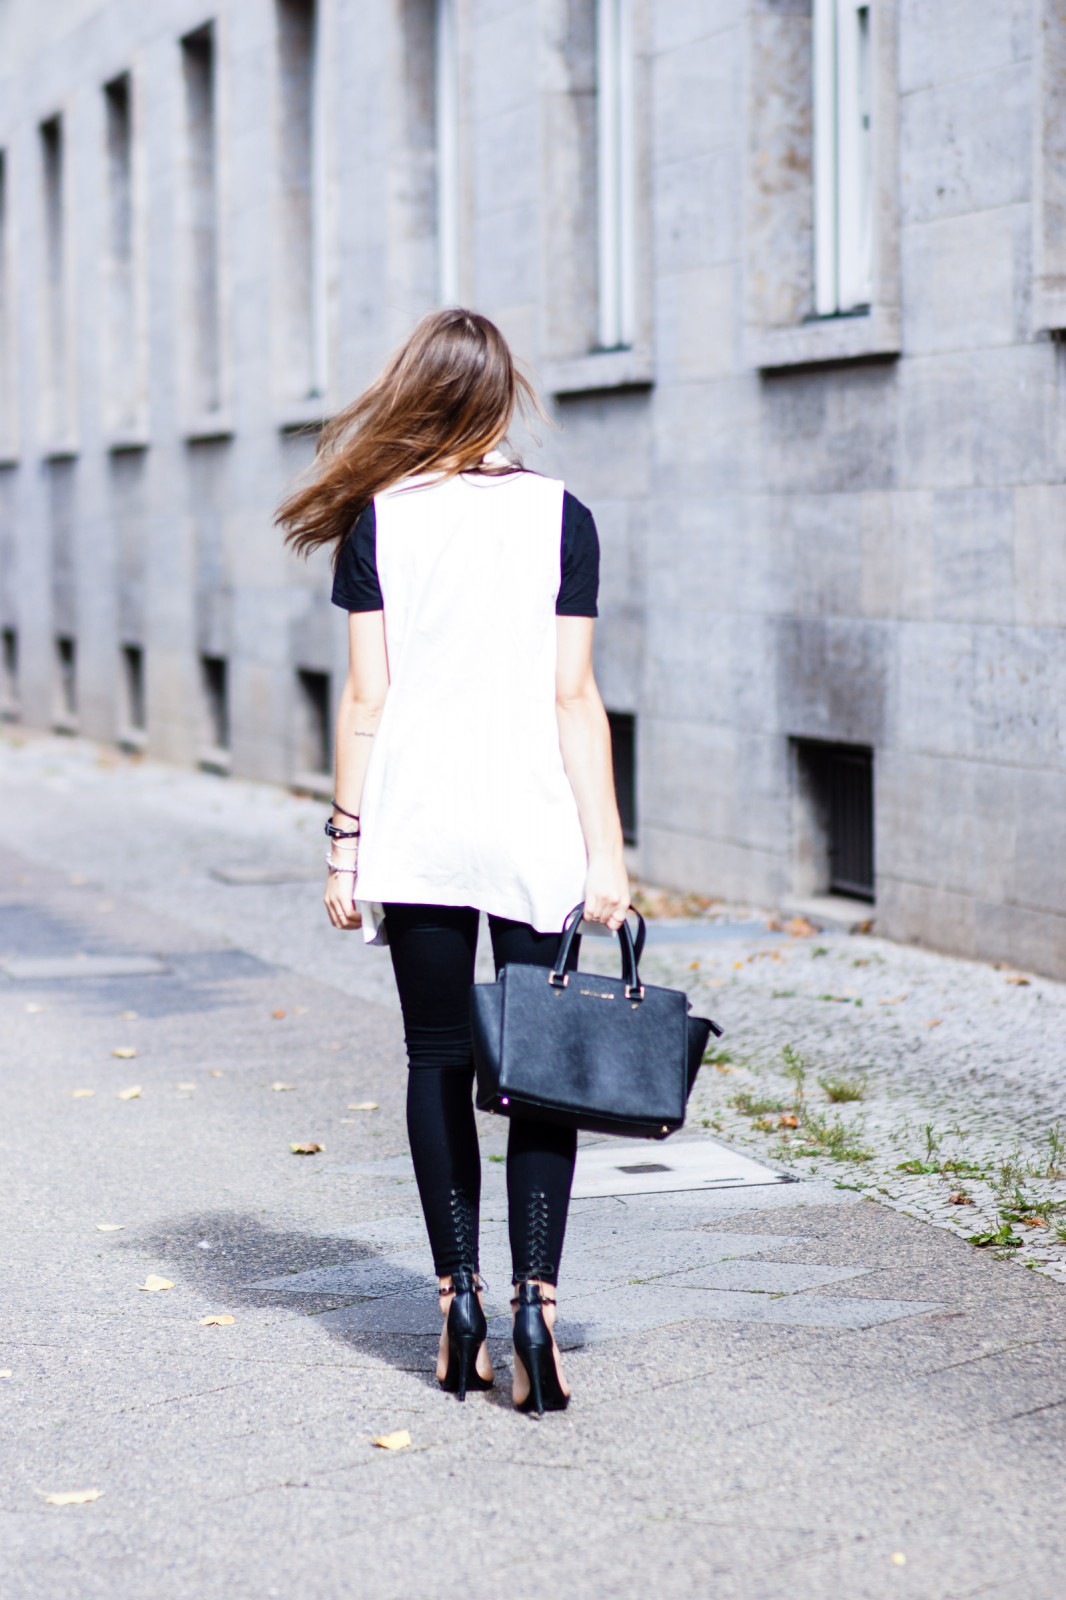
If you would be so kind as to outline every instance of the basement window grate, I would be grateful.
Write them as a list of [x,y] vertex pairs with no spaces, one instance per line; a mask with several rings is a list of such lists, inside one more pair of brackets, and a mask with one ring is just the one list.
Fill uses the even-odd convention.
[[870,902],[874,901],[875,893],[873,750],[865,747],[838,745],[809,741],[795,741],[801,780],[813,807],[824,849],[825,891]]

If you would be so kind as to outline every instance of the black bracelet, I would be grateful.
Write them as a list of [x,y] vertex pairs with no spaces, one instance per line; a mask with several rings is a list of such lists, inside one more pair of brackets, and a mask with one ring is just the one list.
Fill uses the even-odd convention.
[[333,798],[331,803],[334,811],[338,812],[343,815],[357,822],[360,820],[358,815],[352,813],[342,806]]
[[324,826],[324,833],[332,840],[348,840],[360,838],[360,829],[348,831],[336,827],[331,820],[327,820]]

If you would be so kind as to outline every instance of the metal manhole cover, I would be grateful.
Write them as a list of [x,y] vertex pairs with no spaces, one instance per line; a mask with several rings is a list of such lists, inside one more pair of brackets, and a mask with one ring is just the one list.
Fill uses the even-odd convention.
[[573,1191],[575,1199],[708,1189],[762,1186],[792,1181],[788,1175],[776,1171],[735,1150],[710,1139],[668,1140],[662,1148],[661,1160],[649,1161],[634,1160],[647,1148],[645,1141],[608,1141],[579,1148]]

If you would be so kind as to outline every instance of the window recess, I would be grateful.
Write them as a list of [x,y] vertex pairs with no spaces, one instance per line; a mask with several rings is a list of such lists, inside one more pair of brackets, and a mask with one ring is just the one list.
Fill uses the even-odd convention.
[[862,0],[814,0],[814,82],[815,314],[830,315],[868,309],[872,296],[872,120],[870,69],[870,5]]
[[650,96],[642,42],[651,14],[638,0],[548,0],[554,26],[552,88],[546,96],[545,148],[552,153],[546,178],[553,269],[549,289],[543,376],[546,387],[559,396],[625,388],[647,388],[653,381],[650,320],[646,304],[650,267],[647,207],[645,116]]
[[744,212],[744,348],[749,365],[767,370],[806,364],[896,356],[900,349],[899,162],[898,28],[901,0],[791,0],[787,6],[752,4],[748,13],[749,53]]
[[633,344],[635,319],[634,149],[633,59],[631,33],[630,0],[597,0],[597,188],[598,242],[598,344],[603,351],[627,348]]
[[443,306],[455,304],[459,298],[461,183],[459,155],[459,59],[455,0],[437,0],[435,22],[436,206],[438,266],[438,299]]

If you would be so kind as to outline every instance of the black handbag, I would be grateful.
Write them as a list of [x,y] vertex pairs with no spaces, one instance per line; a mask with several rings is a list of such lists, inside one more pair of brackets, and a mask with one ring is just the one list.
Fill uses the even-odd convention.
[[553,968],[508,963],[494,983],[474,984],[471,990],[471,1022],[479,1108],[505,1115],[524,1112],[580,1130],[661,1139],[680,1128],[710,1034],[723,1031],[713,1021],[691,1015],[686,993],[642,984],[637,969],[646,929],[639,911],[637,941],[626,923],[618,931],[622,954],[621,978],[565,970],[584,907],[578,904],[565,920]]

